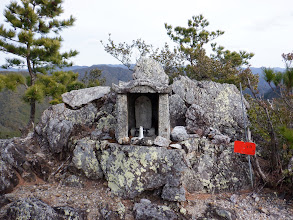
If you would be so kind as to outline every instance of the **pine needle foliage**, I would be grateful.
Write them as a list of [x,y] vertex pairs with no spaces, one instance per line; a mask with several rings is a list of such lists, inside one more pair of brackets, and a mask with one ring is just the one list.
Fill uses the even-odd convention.
[[[23,85],[27,88],[23,99],[30,104],[31,108],[28,126],[33,125],[35,118],[35,103],[42,100],[44,96],[50,94],[54,100],[61,91],[65,91],[69,87],[68,82],[76,82],[72,78],[72,72],[67,76],[64,72],[57,77],[57,73],[50,76],[51,83],[47,83],[41,84],[41,82],[47,82],[41,76],[51,72],[57,67],[61,68],[67,66],[73,65],[68,59],[78,54],[74,49],[67,52],[60,52],[61,44],[63,40],[59,34],[62,30],[73,25],[75,20],[71,15],[69,19],[60,19],[60,15],[63,13],[62,0],[20,0],[13,1],[7,6],[3,13],[6,19],[6,24],[0,24],[0,52],[13,55],[13,58],[7,58],[6,63],[2,67],[6,68],[15,67],[26,67],[29,73],[29,77],[25,80],[25,78],[19,74],[9,74],[5,76],[0,76],[0,90],[4,88],[14,89],[19,85]],[[47,92],[53,88],[57,91],[54,92]],[[63,75],[63,81],[59,79]],[[59,86],[50,88],[52,85]],[[57,79],[61,81],[53,81]]]

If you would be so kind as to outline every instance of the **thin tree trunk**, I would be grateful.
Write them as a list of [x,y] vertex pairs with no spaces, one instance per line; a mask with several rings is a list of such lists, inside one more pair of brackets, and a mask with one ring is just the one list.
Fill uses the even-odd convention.
[[35,100],[31,100],[30,105],[31,109],[30,107],[30,116],[29,123],[31,126],[32,129],[34,127],[35,119],[36,106],[36,102]]
[[[34,100],[30,100],[30,117],[27,125],[22,131],[22,136],[26,136],[34,127],[35,119],[36,105],[36,101]],[[29,73],[30,75],[30,81],[31,79],[29,86],[30,86],[34,85],[35,81],[35,75],[31,66],[31,63],[29,55],[30,51],[30,46],[28,45],[27,47],[28,51],[27,60],[26,58]]]
[[274,129],[272,122],[269,115],[268,110],[266,107],[265,110],[269,126],[270,126],[270,130],[271,146],[271,162],[272,170],[276,170],[278,167],[279,157],[279,153],[277,147],[276,135]]

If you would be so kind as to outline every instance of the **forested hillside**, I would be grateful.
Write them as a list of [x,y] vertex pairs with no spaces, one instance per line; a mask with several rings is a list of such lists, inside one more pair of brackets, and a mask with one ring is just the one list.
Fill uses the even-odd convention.
[[72,71],[80,73],[79,74],[79,79],[81,79],[84,75],[86,71],[89,72],[90,70],[98,68],[98,69],[102,70],[102,78],[103,76],[106,80],[105,86],[106,85],[110,86],[113,83],[117,84],[119,80],[120,81],[128,81],[132,79],[132,72],[125,68],[121,67],[114,66],[110,65],[93,65],[93,66],[82,68],[73,69]]
[[[0,139],[5,138],[17,136],[21,135],[20,129],[25,126],[29,119],[30,106],[21,99],[24,93],[24,87],[19,87],[16,92],[8,91],[8,90],[0,92]],[[118,81],[129,81],[131,78],[132,72],[125,68],[115,66],[107,65],[94,65],[90,67],[81,66],[83,67],[75,66],[68,68],[64,70],[71,70],[74,72],[78,72],[80,80],[84,76],[85,72],[97,68],[102,70],[102,75],[106,80],[105,85],[110,85],[113,83],[118,83]],[[42,113],[45,109],[49,107],[49,97],[41,103],[37,103],[36,112],[36,121],[37,123]],[[7,73],[7,71],[3,71],[0,73]]]

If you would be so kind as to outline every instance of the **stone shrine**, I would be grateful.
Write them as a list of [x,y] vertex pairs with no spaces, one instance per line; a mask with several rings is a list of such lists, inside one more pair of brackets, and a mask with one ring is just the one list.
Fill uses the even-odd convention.
[[130,137],[138,137],[140,128],[143,130],[143,137],[152,137],[161,136],[169,140],[170,138],[169,100],[168,95],[171,91],[171,89],[168,84],[169,80],[168,76],[164,73],[162,66],[154,60],[147,58],[141,58],[134,69],[133,80],[126,82],[119,82],[118,85],[114,84],[112,86],[113,90],[117,93],[117,123],[115,136],[118,142],[122,142],[121,140],[127,139]]

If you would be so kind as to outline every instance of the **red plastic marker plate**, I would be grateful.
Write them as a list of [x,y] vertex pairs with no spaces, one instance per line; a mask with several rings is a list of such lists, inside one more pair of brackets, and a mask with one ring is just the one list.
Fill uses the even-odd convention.
[[245,142],[239,141],[235,141],[234,144],[234,152],[237,153],[245,154],[250,155],[254,155],[255,153],[256,148],[256,144],[251,142]]

